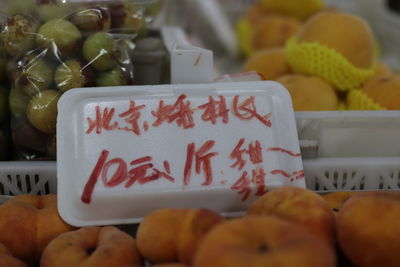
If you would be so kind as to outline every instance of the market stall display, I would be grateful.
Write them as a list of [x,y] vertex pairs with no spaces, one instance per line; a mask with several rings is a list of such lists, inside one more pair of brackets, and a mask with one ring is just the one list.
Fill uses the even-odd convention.
[[[159,83],[166,53],[161,41],[153,36],[146,38],[147,25],[160,10],[160,2],[149,5],[140,0],[94,1],[70,5],[61,0],[0,0],[7,21],[0,37],[9,37],[4,56],[11,79],[10,108],[13,119],[13,135],[20,159],[55,159],[58,136],[60,151],[75,161],[57,170],[55,161],[0,162],[0,266],[97,266],[211,267],[215,266],[350,267],[400,266],[400,226],[395,223],[400,217],[400,141],[400,86],[396,39],[388,25],[400,25],[400,20],[380,11],[384,1],[352,0],[286,0],[219,0],[229,13],[240,39],[241,57],[231,54],[235,44],[226,49],[213,47],[218,75],[234,69],[248,73],[222,75],[212,83],[193,85],[171,85],[169,91],[151,87],[126,87],[136,91],[117,95],[123,85]],[[228,180],[233,176],[221,161],[209,160],[229,150],[210,150],[220,139],[207,142],[201,147],[194,142],[182,150],[177,145],[187,137],[202,140],[223,131],[215,126],[201,125],[196,134],[181,135],[171,127],[159,135],[153,130],[163,123],[169,127],[196,124],[202,109],[201,122],[217,123],[230,114],[244,119],[255,118],[268,124],[270,114],[259,116],[273,101],[236,103],[234,99],[226,108],[221,104],[235,92],[230,88],[225,96],[217,91],[223,81],[240,81],[247,80],[275,80],[287,88],[297,112],[295,116],[297,132],[287,125],[279,130],[277,136],[292,136],[283,145],[296,143],[296,151],[279,147],[265,149],[259,154],[259,142],[242,147],[240,141],[228,157],[236,161],[231,169],[247,162],[257,165],[250,176],[243,175],[234,185]],[[91,89],[84,88],[86,95],[64,103],[62,120],[66,130],[55,133],[58,101],[66,91],[79,96],[78,87],[97,87],[104,98],[93,95],[83,104]],[[295,158],[304,165],[304,171],[287,172],[281,169],[269,171],[263,178],[261,159],[284,165],[282,158]],[[188,188],[184,182],[174,184],[176,174],[187,177],[211,170],[211,162],[219,168],[210,187],[203,187],[209,180],[191,179],[195,184]],[[262,138],[270,140],[271,135],[262,134],[260,129],[248,123],[221,135],[224,142],[251,128]],[[189,41],[207,46],[196,30],[189,28]],[[239,199],[248,201],[240,212],[219,213],[223,210],[233,210]],[[199,48],[192,65],[196,66],[210,51]],[[252,89],[251,84],[239,88],[243,98],[261,90]],[[276,173],[286,182],[276,187],[268,184]],[[131,139],[123,138],[123,130],[138,139],[132,152]],[[185,166],[175,167],[180,162],[181,151],[187,152]],[[279,161],[265,155],[272,151],[279,152]],[[67,207],[75,219],[65,217],[66,202],[73,203]],[[131,158],[139,151],[148,153],[149,157]],[[68,107],[71,114],[80,109],[87,113],[68,117]],[[173,115],[174,109],[191,107],[196,107]],[[17,18],[17,30],[6,27]],[[222,189],[234,190],[236,194],[225,194]],[[92,215],[96,215],[82,224],[76,223]],[[125,11],[134,12],[134,17],[126,16]],[[206,31],[207,38],[219,39]],[[91,166],[90,157],[99,160]],[[217,180],[228,173],[229,179]],[[391,8],[396,8],[396,3],[389,1]],[[2,64],[0,51],[0,84]],[[8,95],[8,85],[3,94]]]

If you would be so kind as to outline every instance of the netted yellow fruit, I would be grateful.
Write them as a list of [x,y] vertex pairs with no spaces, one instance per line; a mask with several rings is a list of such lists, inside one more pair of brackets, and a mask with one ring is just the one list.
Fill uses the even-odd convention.
[[369,26],[363,19],[353,15],[339,12],[320,12],[307,21],[297,36],[289,39],[285,46],[287,58],[290,65],[294,72],[309,75],[318,76],[327,81],[340,91],[346,91],[360,88],[366,81],[374,75],[377,51],[375,47],[375,41]]
[[298,35],[298,39],[299,43],[311,43],[315,42],[333,49],[342,55],[351,63],[356,67],[365,69],[372,67],[375,59],[375,40],[371,30],[367,22],[360,17],[346,13],[334,12],[322,12],[317,14],[308,20]]
[[276,80],[287,88],[291,96],[295,112],[296,111],[314,111],[333,110],[337,110],[338,108],[339,101],[334,89],[331,85],[322,79],[318,77],[312,76],[307,76],[299,74],[289,74],[281,77]]
[[246,72],[249,71],[256,71],[262,75],[266,80],[274,80],[283,75],[291,73],[291,70],[286,60],[285,53],[283,48],[272,48],[268,49],[262,50],[256,52],[249,57],[245,63],[243,70]]
[[311,15],[323,9],[324,5],[323,1],[319,0],[262,0],[262,3],[267,10],[272,12],[276,12],[288,15],[295,17],[299,19],[305,19]]

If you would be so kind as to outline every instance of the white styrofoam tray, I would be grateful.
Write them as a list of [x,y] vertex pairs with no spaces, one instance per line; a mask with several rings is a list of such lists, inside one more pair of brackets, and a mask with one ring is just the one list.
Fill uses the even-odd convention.
[[[255,200],[260,189],[288,185],[305,187],[304,176],[293,110],[289,94],[280,84],[272,82],[228,83],[150,86],[138,87],[88,88],[71,90],[62,96],[58,104],[57,149],[58,202],[60,214],[66,222],[78,226],[133,223],[139,221],[146,213],[159,208],[209,208],[226,215],[244,210]],[[157,125],[156,112],[164,100],[166,105],[173,105],[185,95],[184,106],[190,101],[193,118],[191,126],[186,128],[180,118]],[[210,110],[200,107],[211,101],[210,97],[217,101],[224,99],[229,110],[226,123],[220,116],[214,124],[208,117]],[[136,113],[140,131],[134,132],[125,128],[134,120],[126,111],[133,111],[133,100],[136,107],[142,106],[140,114]],[[164,174],[150,182],[136,172],[141,164],[152,164],[146,173],[148,178],[153,171],[160,171]],[[235,184],[244,185],[238,182],[247,173],[248,178],[247,189],[235,189]],[[252,158],[250,144],[256,148],[258,141],[260,149],[260,159]],[[234,152],[243,151],[244,167],[240,168]],[[101,116],[106,109],[116,115],[105,124],[106,118]],[[212,178],[205,175],[207,164],[211,165]],[[251,98],[255,104],[246,104],[241,108]],[[208,163],[201,158],[213,158]],[[208,149],[199,152],[212,142]],[[93,124],[101,119],[103,123]],[[185,173],[190,173],[187,181]],[[217,113],[222,109],[218,105]],[[186,123],[191,120],[185,117]],[[244,193],[248,190],[248,198]]]

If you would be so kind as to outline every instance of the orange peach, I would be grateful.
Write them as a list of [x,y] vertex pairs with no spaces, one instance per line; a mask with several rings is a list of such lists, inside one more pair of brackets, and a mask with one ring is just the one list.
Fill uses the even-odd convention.
[[274,80],[283,75],[291,73],[291,70],[288,63],[286,59],[285,53],[283,48],[272,48],[268,49],[257,51],[250,56],[246,61],[243,69],[245,72],[250,71],[255,71],[261,74],[265,80]]
[[352,262],[358,266],[369,267],[383,266],[388,267],[400,266],[400,256],[397,254],[400,250],[400,225],[397,223],[400,219],[400,192],[368,192],[357,194],[346,201],[340,210],[337,217],[337,235],[339,244],[344,253]]
[[245,14],[244,17],[246,19],[250,22],[250,24],[254,26],[258,24],[261,19],[268,15],[268,12],[267,12],[262,4],[257,2],[250,7]]
[[300,225],[309,232],[332,245],[334,243],[335,235],[335,216],[331,208],[325,200],[319,195],[309,190],[298,187],[281,187],[266,193],[252,204],[248,209],[247,214],[252,215],[271,215],[286,219]]
[[69,266],[92,267],[107,267],[130,266],[132,267],[141,265],[141,259],[137,249],[135,239],[129,235],[112,226],[106,227],[88,227],[62,234],[53,240],[46,248],[43,253],[41,260],[41,267],[60,267]]
[[208,231],[217,224],[224,220],[222,216],[215,212],[210,210],[204,209],[191,210],[187,209],[161,209],[151,213],[144,218],[137,231],[137,237],[138,249],[143,257],[153,263],[181,262],[186,264],[190,264],[199,242]]
[[200,244],[194,260],[193,267],[218,267],[222,266],[239,267],[247,266],[252,267],[290,267],[294,266],[299,267],[331,267],[336,266],[336,259],[334,249],[319,239],[310,234],[298,225],[276,217],[260,216],[246,216],[242,218],[230,220],[219,224],[208,233]]
[[284,16],[276,15],[270,15],[261,19],[258,23],[254,30],[254,35],[252,40],[253,46],[255,50],[259,50],[267,48],[278,47],[282,47],[286,42],[289,38],[297,34],[301,26],[300,22],[293,18]]
[[4,244],[11,252],[16,257],[31,265],[35,264],[39,259],[42,252],[49,242],[60,234],[74,229],[62,220],[58,213],[57,207],[56,196],[54,195],[39,196],[35,195],[20,195],[9,200],[0,206],[0,242]]
[[380,105],[385,108],[389,110],[400,110],[400,75],[398,74],[396,75],[389,75],[376,77],[370,80],[366,83],[364,85],[361,89],[367,96]]
[[372,67],[375,61],[375,40],[371,29],[367,22],[361,17],[351,14],[340,12],[319,12],[310,18],[304,25],[298,35],[298,39],[300,43],[318,43],[334,50],[338,52],[356,67],[365,69]]
[[329,204],[333,211],[338,212],[343,205],[347,200],[359,192],[351,191],[337,191],[339,192],[334,192],[323,195],[322,196],[327,203]]
[[295,112],[296,111],[313,111],[334,110],[338,109],[339,105],[339,100],[334,88],[327,82],[323,79],[319,77],[315,76],[308,76],[300,74],[288,74],[279,77],[276,81],[280,83],[286,87],[291,96]]
[[375,73],[373,77],[372,78],[376,77],[392,75],[393,73],[393,72],[389,66],[383,62],[378,62],[375,68]]
[[27,265],[25,263],[14,257],[13,256],[10,252],[4,245],[0,243],[0,267],[27,267]]

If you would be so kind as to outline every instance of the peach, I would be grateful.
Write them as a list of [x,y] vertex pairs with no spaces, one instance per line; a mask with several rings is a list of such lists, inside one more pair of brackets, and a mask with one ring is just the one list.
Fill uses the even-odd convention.
[[334,88],[327,82],[323,79],[319,77],[315,76],[308,76],[300,74],[288,74],[278,78],[276,81],[280,83],[286,87],[291,96],[295,112],[296,111],[313,111],[334,110],[338,109],[339,105],[339,100]]
[[20,195],[9,200],[0,206],[0,242],[6,246],[14,256],[22,260],[31,265],[35,264],[39,259],[42,252],[49,242],[60,234],[74,229],[62,220],[58,214],[56,196],[54,195],[39,196],[35,195]]
[[0,243],[0,267],[27,267],[27,265],[25,263],[14,257],[13,256],[10,252],[4,245]]
[[367,82],[361,89],[365,94],[375,102],[387,109],[392,110],[400,110],[400,75],[396,75],[392,75],[380,76],[372,79]]
[[242,218],[230,220],[222,223],[213,228],[204,238],[199,247],[194,259],[193,267],[218,267],[222,266],[239,267],[245,266],[252,267],[290,267],[294,266],[299,267],[331,267],[336,266],[336,259],[333,247],[329,246],[324,242],[310,234],[299,226],[291,222],[276,217],[260,216],[246,216]]
[[335,216],[331,208],[325,200],[319,195],[309,190],[298,187],[281,187],[266,193],[252,204],[248,209],[247,214],[252,215],[271,215],[286,219],[300,225],[309,232],[323,240],[331,244],[334,244]]
[[268,12],[267,12],[262,4],[258,2],[256,2],[248,9],[244,16],[244,18],[248,20],[250,23],[250,24],[254,26],[257,25],[262,18],[268,15]]
[[256,26],[254,30],[254,35],[252,40],[253,46],[255,50],[259,50],[267,48],[278,47],[282,47],[286,42],[289,38],[297,34],[301,26],[300,22],[293,18],[284,16],[276,15],[270,15],[261,19]]
[[291,70],[288,63],[286,59],[285,53],[283,48],[272,48],[268,49],[257,51],[250,56],[245,63],[243,70],[246,72],[249,71],[255,71],[261,74],[265,80],[274,80],[283,75],[291,73]]
[[136,247],[135,239],[129,235],[112,226],[106,227],[87,227],[74,231],[69,232],[62,234],[53,240],[46,248],[43,253],[41,260],[41,267],[54,267],[69,266],[92,267],[104,267],[130,266],[132,267],[141,265],[141,259]]
[[397,223],[400,219],[400,192],[367,192],[357,194],[346,201],[340,210],[337,217],[337,235],[339,244],[345,255],[357,266],[370,267],[382,266],[389,267],[400,266],[400,256],[397,254],[400,250],[400,225]]
[[334,212],[338,212],[345,202],[354,195],[358,193],[359,192],[351,191],[337,191],[339,192],[334,192],[323,195],[322,196],[324,199],[330,206]]
[[371,78],[383,76],[388,76],[393,74],[393,72],[389,66],[383,62],[379,62],[378,64],[377,62],[375,69],[375,73],[373,77]]
[[311,43],[315,42],[337,51],[356,67],[365,69],[371,67],[375,61],[375,40],[370,27],[364,19],[358,16],[341,12],[320,12],[311,17],[305,24],[297,36],[300,43]]
[[137,231],[137,238],[138,248],[142,256],[153,263],[160,263],[179,262],[187,264],[191,263],[194,254],[200,241],[207,232],[217,224],[224,220],[222,216],[213,211],[205,209],[198,209],[194,210],[186,209],[161,209],[151,213],[144,218]]

